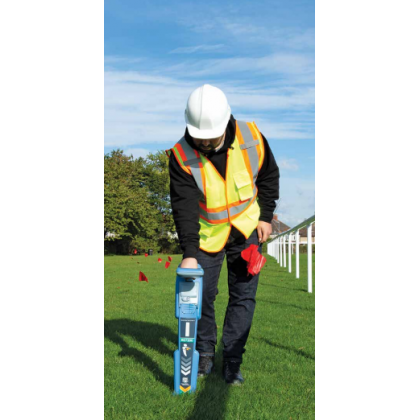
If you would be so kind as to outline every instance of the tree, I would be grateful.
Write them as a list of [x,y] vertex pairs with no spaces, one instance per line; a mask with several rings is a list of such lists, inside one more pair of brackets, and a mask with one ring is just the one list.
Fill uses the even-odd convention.
[[161,241],[164,238],[170,238],[167,233],[172,234],[176,232],[175,226],[172,214],[170,199],[170,184],[168,164],[168,157],[164,151],[159,151],[154,154],[149,154],[143,162],[143,180],[145,186],[149,192],[149,202],[158,209],[159,213],[158,221],[160,228],[160,232],[159,237]]
[[105,241],[117,241],[121,252],[130,252],[132,247],[137,245],[132,243],[143,239],[143,244],[148,241],[152,244],[156,243],[156,233],[158,229],[158,209],[151,205],[147,188],[143,188],[143,159],[134,160],[132,156],[125,156],[122,150],[116,150],[105,156],[104,169],[104,221]]
[[168,159],[164,151],[159,151],[144,158],[135,159],[131,156],[126,156],[123,151],[118,149],[106,155],[104,165],[104,200],[104,230],[106,243],[112,243],[118,246],[117,253],[130,253],[134,247],[142,250],[162,248],[168,250],[177,245],[177,241],[172,234],[176,232],[170,204]]

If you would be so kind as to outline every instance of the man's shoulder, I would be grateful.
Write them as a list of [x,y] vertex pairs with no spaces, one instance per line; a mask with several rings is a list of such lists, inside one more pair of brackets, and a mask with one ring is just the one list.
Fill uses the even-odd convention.
[[191,171],[187,165],[188,163],[188,159],[196,155],[192,155],[193,151],[184,137],[182,137],[172,148],[166,151],[169,158],[169,165],[173,167],[180,167],[185,172],[189,175],[191,175]]
[[185,146],[183,145],[188,144],[186,141],[184,136],[182,137],[174,144],[173,145],[171,148],[167,150],[167,152],[171,153],[176,146],[177,148],[177,145]]

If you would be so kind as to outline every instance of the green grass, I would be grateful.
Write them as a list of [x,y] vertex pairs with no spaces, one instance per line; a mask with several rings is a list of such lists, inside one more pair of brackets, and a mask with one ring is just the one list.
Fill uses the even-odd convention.
[[[105,256],[105,419],[182,420],[208,420],[265,419],[269,420],[314,419],[315,405],[315,344],[314,335],[315,329],[314,294],[307,293],[307,254],[301,254],[301,278],[297,279],[284,268],[280,268],[274,258],[266,256],[268,260],[261,273],[257,295],[257,304],[252,327],[241,368],[245,381],[243,387],[227,387],[221,376],[222,347],[221,342],[223,320],[228,298],[226,266],[222,270],[219,282],[219,293],[215,302],[218,331],[218,342],[216,358],[216,371],[207,378],[199,379],[196,393],[173,397],[173,353],[177,346],[177,321],[174,314],[174,298],[175,272],[182,255],[175,255],[169,269],[163,268],[167,256]],[[138,281],[139,269],[147,275],[149,283]],[[157,263],[157,257],[164,259],[163,263]]]

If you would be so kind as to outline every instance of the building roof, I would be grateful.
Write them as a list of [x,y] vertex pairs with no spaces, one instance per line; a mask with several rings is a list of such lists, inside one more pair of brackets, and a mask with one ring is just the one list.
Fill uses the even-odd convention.
[[[300,236],[303,237],[307,237],[307,228],[305,227],[299,230],[299,232]],[[312,225],[312,237],[315,237],[315,221]]]
[[288,230],[290,227],[278,220],[274,219],[273,218],[271,222],[272,228],[272,235],[276,235]]
[[[271,222],[272,228],[272,235],[277,235],[286,231],[291,228],[289,226],[282,222],[277,219],[277,215],[275,215],[275,219],[274,217]],[[307,227],[306,227],[299,229],[299,233],[301,237],[307,237]],[[312,225],[312,237],[315,237],[315,221]]]

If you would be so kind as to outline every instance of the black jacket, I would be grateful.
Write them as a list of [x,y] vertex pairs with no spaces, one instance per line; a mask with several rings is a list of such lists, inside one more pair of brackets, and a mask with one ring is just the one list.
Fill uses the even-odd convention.
[[[173,153],[171,153],[169,161],[170,187],[170,192],[173,215],[184,258],[195,256],[199,248],[199,200],[201,193],[193,177],[185,172],[179,165]],[[276,205],[275,200],[279,199],[279,169],[266,139],[262,134],[265,150],[265,157],[257,178],[256,183],[258,190],[257,198],[261,210],[260,221],[271,223]],[[228,124],[224,145],[220,150],[206,156],[225,180],[227,151],[231,146],[235,138],[236,130],[236,121],[232,115]],[[184,136],[189,145],[197,150],[187,129]],[[241,235],[237,230],[237,234]]]

